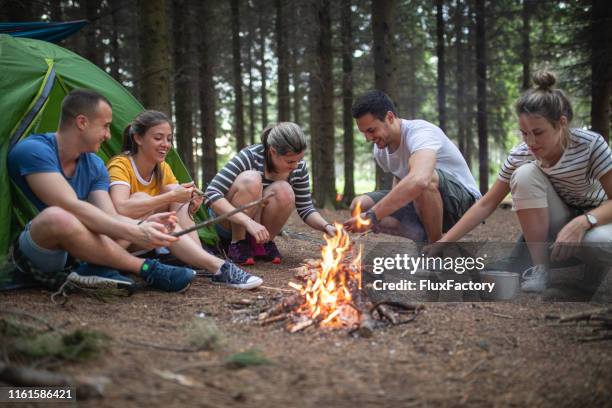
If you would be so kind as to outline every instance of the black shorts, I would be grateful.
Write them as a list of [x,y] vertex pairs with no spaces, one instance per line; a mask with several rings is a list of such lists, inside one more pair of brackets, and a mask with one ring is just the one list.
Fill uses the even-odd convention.
[[[474,195],[449,173],[439,169],[436,169],[439,179],[439,184],[438,188],[443,202],[443,232],[446,232],[455,225],[458,221],[476,201],[477,199]],[[391,215],[403,224],[411,222],[418,216],[415,208],[412,202],[398,210]],[[366,194],[376,203],[378,202],[388,194],[390,190],[381,190],[367,193]]]

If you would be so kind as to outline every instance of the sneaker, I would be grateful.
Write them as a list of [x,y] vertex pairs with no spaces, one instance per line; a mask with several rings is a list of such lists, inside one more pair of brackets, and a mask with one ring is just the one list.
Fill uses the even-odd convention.
[[265,258],[266,254],[265,249],[263,244],[257,242],[255,238],[249,234],[247,234],[247,238],[252,251],[253,255],[255,259],[261,259]]
[[247,240],[245,239],[236,242],[230,243],[228,251],[228,256],[234,263],[242,265],[254,265],[255,263],[251,248]]
[[529,268],[522,273],[523,280],[521,284],[521,289],[525,292],[534,292],[539,293],[545,290],[547,285],[548,275],[547,269],[544,265],[540,264],[539,265],[535,265]]
[[77,268],[68,275],[67,280],[81,287],[96,289],[132,289],[135,285],[134,281],[121,274],[115,269],[87,263],[81,263]]
[[280,264],[281,262],[281,255],[274,241],[270,241],[263,244],[263,245],[265,252],[265,256],[262,258],[267,261],[271,261],[274,264]]
[[261,285],[263,281],[260,277],[254,276],[248,273],[231,262],[227,261],[220,267],[220,273],[212,276],[212,282],[226,285],[232,287],[242,289],[252,289]]
[[141,275],[148,285],[154,288],[169,292],[182,292],[188,289],[196,274],[192,269],[184,267],[180,267],[163,264],[155,259],[146,259],[141,268]]

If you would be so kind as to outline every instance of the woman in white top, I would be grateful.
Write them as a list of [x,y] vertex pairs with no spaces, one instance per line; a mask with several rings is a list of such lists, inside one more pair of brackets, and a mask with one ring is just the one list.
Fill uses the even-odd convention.
[[[523,142],[512,149],[491,189],[483,196],[439,242],[455,242],[477,226],[493,212],[508,193],[512,193],[513,209],[517,214],[533,265],[524,272],[521,286],[524,291],[542,292],[547,286],[549,260],[564,260],[573,255],[580,243],[582,254],[596,260],[610,259],[612,242],[612,203],[608,198],[612,196],[612,152],[602,136],[594,132],[569,128],[573,114],[570,102],[561,90],[552,88],[557,78],[551,73],[543,71],[534,76],[535,88],[526,91],[515,104]],[[549,257],[549,246],[542,243],[555,241]]]

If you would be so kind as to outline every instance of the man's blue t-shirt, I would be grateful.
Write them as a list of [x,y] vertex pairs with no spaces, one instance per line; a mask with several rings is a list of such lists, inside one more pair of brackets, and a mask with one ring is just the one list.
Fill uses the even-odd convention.
[[61,167],[58,152],[57,141],[54,132],[45,134],[34,134],[15,145],[8,155],[8,166],[9,176],[25,195],[40,211],[49,206],[35,196],[27,183],[25,176],[37,173],[60,173],[75,191],[79,199],[86,200],[91,192],[97,190],[109,191],[109,177],[103,161],[93,153],[83,153],[79,158],[74,175],[69,178],[65,176]]

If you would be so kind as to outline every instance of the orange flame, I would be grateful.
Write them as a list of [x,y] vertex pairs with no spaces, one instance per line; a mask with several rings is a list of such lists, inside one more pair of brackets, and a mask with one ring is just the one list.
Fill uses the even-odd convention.
[[[322,247],[322,259],[315,278],[308,279],[304,285],[290,285],[299,290],[305,301],[298,309],[298,311],[320,321],[320,326],[335,327],[350,326],[358,321],[359,313],[352,304],[353,298],[352,290],[361,290],[361,247],[355,252],[348,234],[340,223],[335,223],[337,234],[331,237],[324,235],[326,245]],[[361,210],[359,204],[353,213],[357,220],[358,225],[367,225],[371,222],[360,217]]]
[[366,226],[370,225],[371,221],[372,220],[362,218],[361,215],[361,209],[360,202],[357,202],[357,204],[354,209],[352,215],[356,220],[356,224],[354,225],[358,228],[363,227],[361,226]]

